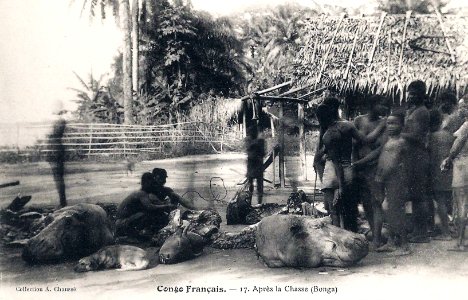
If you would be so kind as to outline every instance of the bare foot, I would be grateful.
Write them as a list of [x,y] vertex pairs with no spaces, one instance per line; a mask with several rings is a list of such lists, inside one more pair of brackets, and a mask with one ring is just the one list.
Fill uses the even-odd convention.
[[444,241],[448,241],[452,240],[452,237],[448,234],[443,234],[438,236],[437,236],[432,239],[437,240]]
[[426,236],[415,236],[409,239],[410,244],[411,243],[428,243],[430,242],[430,238]]
[[375,250],[377,252],[393,252],[397,250],[397,248],[393,245],[389,245],[388,243],[380,247]]
[[379,247],[380,246],[373,243],[370,243],[369,246],[369,251],[372,252],[377,252],[377,250]]
[[395,256],[404,256],[412,254],[412,252],[409,248],[405,248],[399,247],[395,250],[397,251],[392,252],[392,255]]
[[446,251],[462,252],[468,251],[467,250],[464,245],[458,245],[453,248],[446,249],[448,250]]

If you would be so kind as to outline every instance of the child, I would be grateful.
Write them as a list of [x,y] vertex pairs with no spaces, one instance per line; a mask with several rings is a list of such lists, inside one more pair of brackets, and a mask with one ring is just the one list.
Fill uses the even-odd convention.
[[[430,113],[430,125],[429,146],[431,185],[432,195],[437,204],[437,208],[441,223],[441,227],[442,235],[433,238],[437,240],[451,240],[448,222],[448,218],[447,205],[451,205],[452,201],[451,184],[453,176],[441,171],[440,166],[444,158],[448,157],[454,138],[448,131],[441,129],[442,119],[442,114],[437,110],[432,110]],[[434,211],[432,208],[431,220],[429,220],[431,226],[434,226]],[[434,206],[431,198],[430,208]]]
[[[407,255],[411,253],[409,247],[407,235],[405,227],[405,204],[407,200],[408,190],[406,186],[407,179],[405,157],[407,157],[407,142],[400,134],[404,125],[404,115],[401,113],[392,113],[387,120],[387,128],[386,133],[389,139],[383,144],[378,162],[376,177],[376,182],[380,183],[379,196],[382,203],[386,194],[388,205],[388,209],[386,213],[386,219],[389,225],[391,235],[387,244],[377,249],[378,252],[394,252],[395,255]],[[399,237],[399,244],[396,242]]]

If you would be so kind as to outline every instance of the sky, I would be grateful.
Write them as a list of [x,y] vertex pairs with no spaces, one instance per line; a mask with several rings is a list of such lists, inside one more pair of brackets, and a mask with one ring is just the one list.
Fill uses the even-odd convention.
[[[18,1],[0,0],[0,9],[3,13],[0,22],[0,101],[0,123],[24,122],[49,120],[53,118],[53,111],[61,100],[65,109],[73,110],[76,106],[73,101],[75,93],[68,89],[72,87],[79,88],[80,84],[73,73],[75,72],[84,79],[91,73],[98,77],[110,72],[110,66],[121,45],[121,34],[112,18],[104,21],[97,19],[91,22],[88,16],[80,16],[82,0],[76,0],[72,5],[70,0],[22,0]],[[195,9],[204,10],[218,16],[237,12],[251,6],[274,5],[287,2],[279,0],[237,0],[233,1],[207,0],[191,0]],[[348,7],[358,7],[365,4],[367,0],[296,0],[289,1],[312,7],[325,3]],[[464,0],[453,0],[452,2],[462,2]]]

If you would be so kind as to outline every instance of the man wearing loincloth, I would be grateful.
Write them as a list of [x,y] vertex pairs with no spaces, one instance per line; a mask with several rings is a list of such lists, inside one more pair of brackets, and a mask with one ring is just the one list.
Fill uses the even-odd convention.
[[408,175],[409,199],[412,203],[413,223],[413,234],[409,242],[418,243],[422,243],[429,242],[428,231],[428,225],[430,218],[428,210],[430,176],[429,157],[427,146],[429,130],[430,117],[428,109],[425,107],[424,102],[426,95],[426,86],[424,82],[417,80],[409,83],[407,94],[407,100],[408,106],[406,114],[404,130],[401,135],[405,138],[408,144],[408,155],[407,159],[409,176]]
[[322,104],[317,109],[316,115],[320,125],[325,131],[322,139],[326,156],[326,160],[322,187],[329,212],[331,214],[333,225],[340,226],[340,218],[343,218],[343,227],[348,230],[357,232],[357,201],[353,194],[354,190],[353,183],[353,171],[351,167],[352,146],[353,138],[362,143],[370,143],[375,141],[385,127],[385,124],[380,125],[371,133],[367,136],[358,131],[352,122],[338,120],[337,116],[333,108]]

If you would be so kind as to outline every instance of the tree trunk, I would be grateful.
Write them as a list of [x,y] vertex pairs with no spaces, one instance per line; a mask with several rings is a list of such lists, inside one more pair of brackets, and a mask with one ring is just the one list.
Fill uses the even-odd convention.
[[131,26],[130,9],[129,0],[119,0],[119,12],[121,24],[121,28],[123,33],[123,83],[124,105],[124,124],[132,124],[133,122],[132,101],[133,103],[132,90],[132,55]]
[[133,87],[133,91],[139,96],[139,73],[138,75],[139,69],[139,0],[133,0],[132,7],[132,52],[133,50],[132,57],[132,71]]
[[306,154],[306,143],[304,125],[304,104],[299,103],[298,106],[298,115],[299,137],[299,147],[300,167],[302,180],[307,180],[307,175]]

